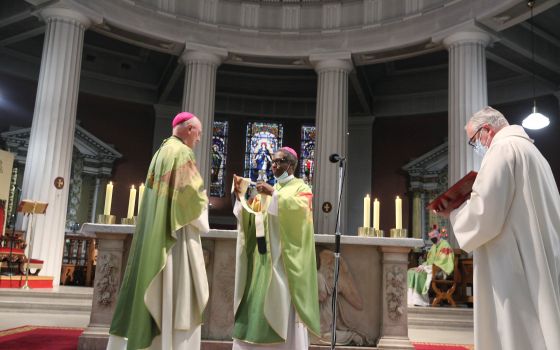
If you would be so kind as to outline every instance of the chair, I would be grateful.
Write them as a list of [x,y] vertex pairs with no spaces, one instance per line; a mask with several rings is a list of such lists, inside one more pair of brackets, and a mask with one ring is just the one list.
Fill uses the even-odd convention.
[[459,257],[462,253],[462,249],[454,249],[454,269],[452,274],[445,279],[438,279],[437,277],[441,269],[435,265],[433,265],[432,270],[432,276],[431,288],[435,294],[435,296],[432,302],[431,306],[435,307],[440,305],[441,301],[447,301],[452,307],[456,307],[456,303],[453,298],[453,295],[457,287],[461,281],[461,275],[458,263],[459,261]]
[[473,258],[461,258],[459,261],[459,265],[461,273],[461,282],[458,287],[458,297],[456,300],[471,306],[474,302],[473,289]]

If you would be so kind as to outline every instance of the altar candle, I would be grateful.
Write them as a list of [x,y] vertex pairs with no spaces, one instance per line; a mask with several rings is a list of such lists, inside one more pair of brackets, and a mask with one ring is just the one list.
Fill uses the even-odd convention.
[[368,193],[364,199],[363,219],[363,227],[370,227],[370,210],[371,206],[369,194]]
[[374,199],[373,208],[373,226],[375,230],[379,230],[379,218],[380,208],[380,204],[377,198]]
[[141,183],[140,187],[139,185],[138,206],[138,213],[140,212],[141,204],[144,192],[145,187],[144,183]]
[[130,190],[129,201],[128,209],[127,218],[132,218],[134,215],[134,210],[136,198],[136,190],[134,187],[134,185],[133,184]]
[[113,189],[113,185],[112,182],[109,182],[106,187],[106,191],[104,209],[104,215],[110,215],[112,198]]
[[395,210],[396,224],[395,228],[398,229],[402,229],[402,200],[401,200],[398,195],[395,200]]

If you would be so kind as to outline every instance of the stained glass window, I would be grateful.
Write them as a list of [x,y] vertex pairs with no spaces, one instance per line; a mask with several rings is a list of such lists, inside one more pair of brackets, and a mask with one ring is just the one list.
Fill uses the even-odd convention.
[[308,185],[312,185],[313,180],[314,168],[315,139],[316,134],[316,130],[315,126],[302,126],[301,131],[301,139],[300,162],[300,175],[302,178]]
[[273,152],[282,146],[283,128],[282,123],[252,122],[247,123],[246,136],[245,160],[244,167],[244,176],[249,177],[254,181],[264,181],[270,184],[274,184],[275,180],[271,169]]
[[214,121],[213,128],[213,141],[211,153],[211,178],[210,195],[216,197],[224,197],[225,193],[226,158],[227,154],[228,123],[227,121],[226,121]]

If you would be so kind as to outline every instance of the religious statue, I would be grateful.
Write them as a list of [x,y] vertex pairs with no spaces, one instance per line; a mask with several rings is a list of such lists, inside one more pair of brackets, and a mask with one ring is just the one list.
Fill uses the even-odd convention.
[[261,142],[260,148],[256,153],[253,159],[254,168],[256,171],[257,177],[252,176],[252,180],[257,181],[269,182],[269,180],[272,180],[271,171],[272,160],[271,156],[271,152],[266,142]]
[[[351,307],[359,311],[363,310],[363,300],[356,287],[355,282],[344,259],[340,258],[340,268],[338,288],[336,334],[337,344],[342,345],[347,345],[351,344],[359,346],[370,345],[374,345],[374,341],[351,325],[350,318]],[[322,344],[330,344],[331,340],[332,314],[331,302],[334,285],[334,252],[328,249],[317,247],[318,288],[320,308],[321,334],[321,338],[317,341]]]

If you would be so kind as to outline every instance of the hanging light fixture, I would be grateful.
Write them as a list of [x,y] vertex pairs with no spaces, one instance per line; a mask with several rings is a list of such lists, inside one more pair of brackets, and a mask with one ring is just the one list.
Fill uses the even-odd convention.
[[542,114],[537,112],[536,100],[535,85],[535,49],[533,23],[533,10],[536,0],[529,0],[526,5],[530,8],[531,30],[531,38],[532,60],[532,78],[533,100],[533,104],[532,113],[527,116],[522,122],[522,126],[527,129],[540,129],[545,127],[550,124],[549,118],[548,118]]

